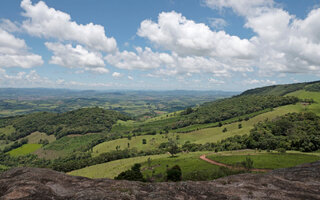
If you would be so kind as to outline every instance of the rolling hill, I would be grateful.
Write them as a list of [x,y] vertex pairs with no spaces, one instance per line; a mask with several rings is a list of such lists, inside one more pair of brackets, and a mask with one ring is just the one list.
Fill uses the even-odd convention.
[[[118,169],[124,170],[129,169],[134,162],[139,162],[144,166],[147,158],[154,157],[159,162],[179,163],[185,171],[190,163],[199,164],[198,156],[205,152],[224,152],[250,148],[278,151],[282,150],[313,151],[313,159],[320,159],[318,152],[320,142],[316,131],[310,135],[311,131],[319,129],[320,101],[319,81],[317,82],[270,86],[246,91],[239,95],[207,103],[176,112],[160,115],[150,119],[144,120],[133,118],[115,111],[102,109],[97,107],[80,109],[63,113],[40,112],[0,119],[0,144],[7,149],[0,154],[1,171],[17,166],[27,166],[46,167],[65,172],[76,170],[73,174],[90,176],[93,172],[104,170],[110,167],[108,163],[129,163]],[[180,155],[169,159],[166,153],[172,144],[176,144],[179,151],[196,152],[188,155]],[[308,154],[301,154],[301,163],[308,162]],[[180,163],[182,157],[186,160],[186,166]],[[233,160],[245,159],[241,155]],[[219,169],[216,173],[222,173]],[[261,137],[262,132],[266,135]],[[197,168],[202,169],[203,165]],[[308,129],[303,127],[308,125]]]

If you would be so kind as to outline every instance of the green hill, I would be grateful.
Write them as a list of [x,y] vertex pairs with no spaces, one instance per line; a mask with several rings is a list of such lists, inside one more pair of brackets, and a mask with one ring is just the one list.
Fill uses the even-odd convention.
[[84,108],[64,113],[52,113],[46,112],[34,113],[21,116],[0,119],[0,126],[4,128],[5,127],[12,127],[15,129],[10,134],[4,133],[6,138],[12,141],[22,138],[29,135],[34,132],[38,131],[43,132],[49,135],[53,134],[58,138],[68,135],[73,134],[83,134],[92,132],[96,132],[109,131],[114,123],[118,120],[127,120],[130,118],[116,111],[106,110],[96,107],[94,108]]
[[[22,166],[48,167],[60,171],[66,172],[94,165],[101,166],[108,166],[102,163],[112,162],[117,163],[119,159],[129,158],[133,163],[138,156],[151,156],[161,155],[169,164],[170,159],[165,154],[168,150],[168,145],[172,142],[176,143],[179,151],[196,152],[194,156],[202,153],[198,151],[222,151],[245,149],[260,149],[269,150],[279,149],[301,151],[316,151],[320,148],[319,143],[320,90],[320,82],[279,85],[249,90],[240,95],[211,102],[176,112],[166,114],[146,120],[139,118],[131,118],[116,111],[105,110],[97,107],[93,108],[85,108],[63,113],[40,112],[19,116],[0,119],[0,143],[6,153],[0,153],[0,165],[9,167]],[[183,163],[183,169],[188,169],[188,165],[195,164],[199,169],[204,166],[200,165],[196,157]],[[146,162],[146,157],[144,158],[138,162]],[[166,169],[163,164],[161,170]],[[80,176],[83,171],[79,169]]]
[[252,94],[259,95],[273,95],[282,96],[292,92],[305,89],[305,90],[315,92],[320,92],[320,81],[316,81],[312,82],[298,83],[291,84],[275,85],[264,87],[252,89],[246,91],[241,94],[242,95],[254,95]]

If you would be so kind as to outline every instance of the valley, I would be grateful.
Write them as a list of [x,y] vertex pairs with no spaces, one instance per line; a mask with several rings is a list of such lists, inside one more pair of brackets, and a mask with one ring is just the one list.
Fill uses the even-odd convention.
[[[295,92],[290,85],[290,92],[282,91],[283,96],[264,95],[259,88],[259,94],[240,95],[203,104],[182,110],[160,115],[142,120],[129,115],[124,112],[110,111],[97,107],[80,109],[63,113],[38,112],[20,116],[9,117],[0,119],[1,153],[1,170],[5,171],[12,167],[21,166],[47,167],[73,175],[94,178],[114,178],[122,172],[128,170],[136,163],[140,163],[143,176],[147,181],[166,181],[166,171],[177,164],[182,170],[182,180],[210,180],[234,174],[249,172],[243,168],[228,169],[208,163],[200,159],[200,155],[205,155],[209,159],[231,166],[241,166],[244,161],[249,158],[253,163],[253,168],[264,169],[274,169],[290,167],[320,160],[319,147],[309,145],[320,145],[317,141],[320,137],[315,133],[313,141],[301,131],[305,131],[302,124],[290,125],[290,131],[297,132],[295,136],[277,136],[272,127],[270,130],[276,135],[258,139],[255,132],[265,131],[269,134],[265,127],[277,126],[278,121],[292,120],[304,118],[310,122],[306,122],[315,129],[319,130],[319,118],[308,114],[313,113],[320,116],[320,91],[307,91],[299,86]],[[272,137],[279,137],[278,142],[272,142]],[[308,139],[310,144],[302,143]]]

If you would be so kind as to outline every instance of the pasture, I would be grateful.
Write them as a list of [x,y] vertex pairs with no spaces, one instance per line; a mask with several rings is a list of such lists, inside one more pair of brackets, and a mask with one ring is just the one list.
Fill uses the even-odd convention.
[[303,109],[303,111],[308,111],[316,113],[318,115],[320,115],[320,93],[318,92],[311,92],[303,90],[300,90],[295,92],[287,94],[287,96],[295,96],[301,99],[312,99],[316,102],[310,105],[306,105],[306,106],[301,105],[301,106]]
[[253,160],[253,167],[261,169],[274,169],[292,167],[300,164],[314,162],[320,160],[320,156],[310,154],[306,153],[297,153],[293,152],[285,153],[269,153],[264,151],[262,152],[248,151],[244,151],[241,153],[229,154],[223,153],[211,154],[206,157],[210,159],[222,163],[230,165],[235,165],[245,160],[247,157]]
[[[254,125],[259,122],[268,119],[274,119],[275,117],[283,115],[292,112],[298,112],[304,109],[301,104],[294,105],[289,105],[276,108],[269,112],[263,113],[252,118],[247,121],[236,122],[224,125],[222,127],[218,127],[202,129],[187,133],[177,133],[171,132],[167,134],[146,135],[134,136],[130,139],[126,138],[118,139],[101,143],[97,145],[93,148],[93,155],[96,156],[102,153],[111,151],[115,150],[118,145],[122,150],[127,148],[130,149],[136,148],[138,150],[148,150],[157,149],[162,142],[167,142],[169,138],[175,140],[178,144],[183,145],[186,141],[190,141],[192,143],[204,144],[208,142],[216,142],[236,135],[240,135],[249,134]],[[147,140],[147,144],[142,144],[143,139]],[[238,126],[241,122],[243,128],[239,129]],[[222,132],[223,128],[227,128],[227,132]]]
[[24,145],[18,148],[12,150],[8,152],[11,156],[20,156],[29,154],[34,152],[38,149],[42,147],[42,145],[40,144],[24,144]]

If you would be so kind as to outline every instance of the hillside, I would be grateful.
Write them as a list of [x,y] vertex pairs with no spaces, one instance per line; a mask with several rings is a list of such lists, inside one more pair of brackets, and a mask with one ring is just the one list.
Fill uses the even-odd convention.
[[187,107],[199,105],[205,102],[210,102],[219,99],[229,97],[238,93],[233,92],[213,91],[129,91],[105,91],[83,90],[50,89],[44,88],[32,88],[28,89],[18,88],[0,88],[0,117],[4,117],[13,116],[38,112],[52,112],[61,113],[78,109],[85,107],[93,107],[97,106],[106,109],[119,111],[128,115],[143,119],[161,115],[185,109]]
[[291,84],[275,85],[264,87],[247,90],[240,95],[253,95],[251,94],[260,95],[275,95],[282,96],[292,92],[305,89],[305,90],[313,92],[320,92],[320,81],[316,81],[312,82],[297,83]]
[[47,169],[29,168],[15,168],[0,175],[0,198],[5,199],[21,198],[28,199],[40,199],[42,200],[53,199],[152,199],[164,200],[171,199],[268,199],[320,199],[320,161],[291,168],[276,170],[266,174],[248,174],[236,175],[212,181],[202,182],[184,182],[176,183],[172,182],[166,183],[151,183],[147,184],[141,182],[119,181],[107,179],[96,179],[96,180],[80,177],[75,177],[67,175]]
[[112,125],[118,120],[128,120],[129,117],[115,111],[105,110],[97,107],[95,108],[85,108],[77,110],[59,114],[60,113],[50,113],[46,112],[34,113],[21,116],[14,117],[1,119],[0,123],[2,127],[11,126],[16,130],[11,133],[6,137],[10,140],[16,140],[20,138],[24,137],[36,131],[44,132],[49,135],[54,134],[58,139],[66,135],[75,134],[83,134],[91,132],[99,132],[111,129]]
[[[148,119],[132,118],[119,112],[96,107],[90,108],[84,108],[62,113],[40,112],[0,119],[0,143],[3,150],[0,154],[0,171],[5,171],[16,166],[37,167],[46,167],[59,171],[70,172],[78,169],[81,176],[84,171],[90,175],[90,167],[101,166],[98,171],[103,171],[106,164],[128,159],[133,161],[143,156],[142,165],[147,157],[165,156],[158,162],[175,162],[182,158],[187,159],[181,166],[188,171],[190,168],[184,164],[196,166],[194,173],[200,173],[205,164],[197,163],[202,152],[222,152],[249,149],[256,149],[268,151],[281,152],[292,150],[313,153],[319,149],[319,131],[320,99],[320,94],[317,90],[318,82],[315,83],[304,83],[304,88],[293,92],[286,91],[284,96],[267,94],[254,94],[240,95],[218,100],[176,112],[161,115]],[[180,154],[176,157],[168,160],[165,153],[169,151],[172,145],[176,145],[177,152],[196,152],[189,155]],[[217,170],[217,175],[208,176],[209,180],[234,173]],[[308,155],[302,155],[302,163],[309,162]],[[285,88],[297,88],[294,84]],[[317,153],[313,159],[320,159]],[[267,160],[266,165],[270,164],[271,160]],[[161,168],[163,174],[166,168]]]

